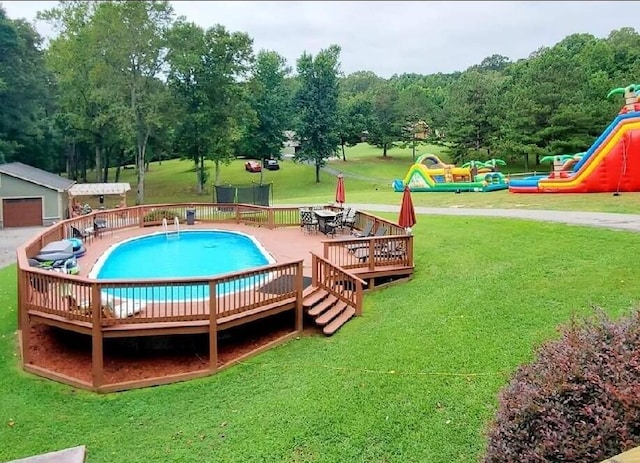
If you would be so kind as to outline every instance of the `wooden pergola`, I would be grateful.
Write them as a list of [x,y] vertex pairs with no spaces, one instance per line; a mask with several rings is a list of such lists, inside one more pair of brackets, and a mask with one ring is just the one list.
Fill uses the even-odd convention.
[[68,197],[69,211],[73,211],[74,207],[74,202],[76,198],[86,196],[96,196],[119,195],[121,199],[118,207],[126,207],[126,193],[132,189],[129,183],[84,183],[82,184],[73,184],[68,190]]

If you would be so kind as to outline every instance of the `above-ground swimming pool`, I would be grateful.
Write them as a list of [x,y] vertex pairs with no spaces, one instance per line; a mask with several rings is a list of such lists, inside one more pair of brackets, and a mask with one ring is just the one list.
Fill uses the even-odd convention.
[[[88,276],[99,280],[118,279],[133,281],[141,279],[165,279],[210,277],[269,264],[276,262],[253,237],[237,232],[210,230],[188,231],[177,234],[161,232],[124,241],[110,248],[96,263]],[[120,299],[129,299],[165,301],[204,299],[209,297],[209,288],[207,283],[201,284],[119,288],[103,289],[104,292]],[[217,294],[230,293],[264,281],[264,276],[217,285]]]

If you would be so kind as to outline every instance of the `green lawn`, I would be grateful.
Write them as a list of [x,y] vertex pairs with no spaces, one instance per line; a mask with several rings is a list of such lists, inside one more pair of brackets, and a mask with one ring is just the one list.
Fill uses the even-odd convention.
[[[611,193],[593,194],[514,194],[507,191],[488,193],[413,193],[413,199],[415,206],[470,208],[502,208],[570,210],[605,212],[638,213],[640,209],[640,193],[626,193],[615,197]],[[410,149],[393,148],[387,158],[382,158],[380,150],[365,144],[361,144],[347,149],[347,162],[336,160],[329,162],[328,166],[345,174],[347,203],[400,204],[401,194],[394,192],[391,186],[393,179],[404,177],[412,162],[412,154]],[[283,160],[279,171],[264,171],[264,182],[273,182],[273,200],[275,204],[324,203],[333,201],[335,189],[335,176],[321,171],[321,183],[315,183],[314,167]],[[154,161],[146,175],[145,203],[161,203],[181,201],[206,202],[213,200],[211,189],[201,196],[195,192],[195,175],[192,162],[173,160],[159,164]],[[260,180],[260,174],[245,172],[243,165],[245,160],[237,160],[221,168],[221,183],[247,185]],[[131,183],[132,189],[128,199],[132,205],[135,201],[136,178],[134,170],[123,170],[121,180]],[[442,154],[443,148],[438,146],[422,146],[417,150],[419,154],[428,153]],[[211,183],[213,183],[213,166],[211,172]]]
[[16,301],[15,268],[0,269],[0,390],[3,399],[0,422],[0,461],[81,444],[88,445],[89,463],[121,461],[232,462],[475,462],[483,452],[485,427],[496,407],[496,395],[518,365],[531,359],[535,345],[557,335],[556,327],[574,314],[589,314],[592,306],[600,306],[615,316],[628,312],[637,303],[640,272],[635,253],[637,234],[517,220],[419,216],[415,232],[416,275],[412,281],[367,294],[362,317],[350,321],[335,337],[311,336],[292,341],[214,376],[184,383],[102,396],[76,390],[23,373],[18,366],[15,335]]

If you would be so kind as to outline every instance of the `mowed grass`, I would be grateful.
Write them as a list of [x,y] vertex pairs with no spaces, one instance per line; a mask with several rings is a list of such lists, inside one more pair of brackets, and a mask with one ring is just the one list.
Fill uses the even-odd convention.
[[297,339],[206,379],[103,396],[76,390],[21,372],[16,355],[16,299],[15,266],[0,271],[0,392],[3,398],[0,416],[0,461],[82,444],[88,447],[89,462],[209,461],[224,462],[474,462],[482,455],[485,444],[484,431],[496,408],[497,393],[519,365],[532,359],[535,346],[557,335],[556,327],[576,315],[592,314],[592,306],[600,306],[615,317],[628,312],[637,304],[640,273],[635,253],[637,234],[517,220],[419,216],[415,232],[416,273],[412,281],[366,294],[363,316],[352,320],[333,337],[310,336]]
[[[617,197],[610,193],[576,194],[515,194],[505,190],[489,193],[413,193],[413,199],[415,206],[461,208],[492,208],[539,209],[629,213],[638,213],[640,209],[640,193],[624,193]],[[328,163],[329,167],[345,174],[346,199],[349,204],[400,204],[402,194],[392,191],[392,179],[403,178],[413,161],[411,149],[393,148],[386,159],[381,157],[382,151],[363,143],[347,149],[347,161],[333,160]],[[264,171],[263,181],[273,185],[273,204],[324,204],[335,199],[335,176],[322,170],[319,183],[315,183],[315,171],[312,165],[299,164],[287,159],[281,162],[281,169],[277,171]],[[214,170],[211,165],[211,177],[207,191],[203,195],[196,194],[196,178],[191,161],[172,160],[161,163],[153,162],[146,174],[145,193],[145,203],[192,202],[208,202],[213,200],[212,186],[214,179]],[[220,184],[247,185],[260,182],[260,174],[245,172],[243,160],[236,160],[221,168]],[[122,170],[121,181],[130,182],[132,189],[128,199],[131,205],[135,203],[136,178],[134,170]],[[432,153],[445,157],[442,146],[418,146],[417,154]],[[97,199],[92,204],[97,207]]]

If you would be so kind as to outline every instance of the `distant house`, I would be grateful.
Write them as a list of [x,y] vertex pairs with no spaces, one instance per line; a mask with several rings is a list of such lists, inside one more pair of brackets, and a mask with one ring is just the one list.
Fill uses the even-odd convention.
[[0,228],[30,226],[47,226],[68,216],[68,190],[76,182],[55,174],[27,165],[17,162],[0,164]]
[[290,157],[293,156],[299,152],[301,148],[301,144],[297,137],[295,131],[287,130],[283,132],[285,137],[285,141],[283,143],[283,147],[281,151],[281,155]]
[[405,129],[408,133],[413,133],[414,139],[419,140],[425,140],[431,136],[432,131],[429,125],[425,121],[421,120],[410,126]]

